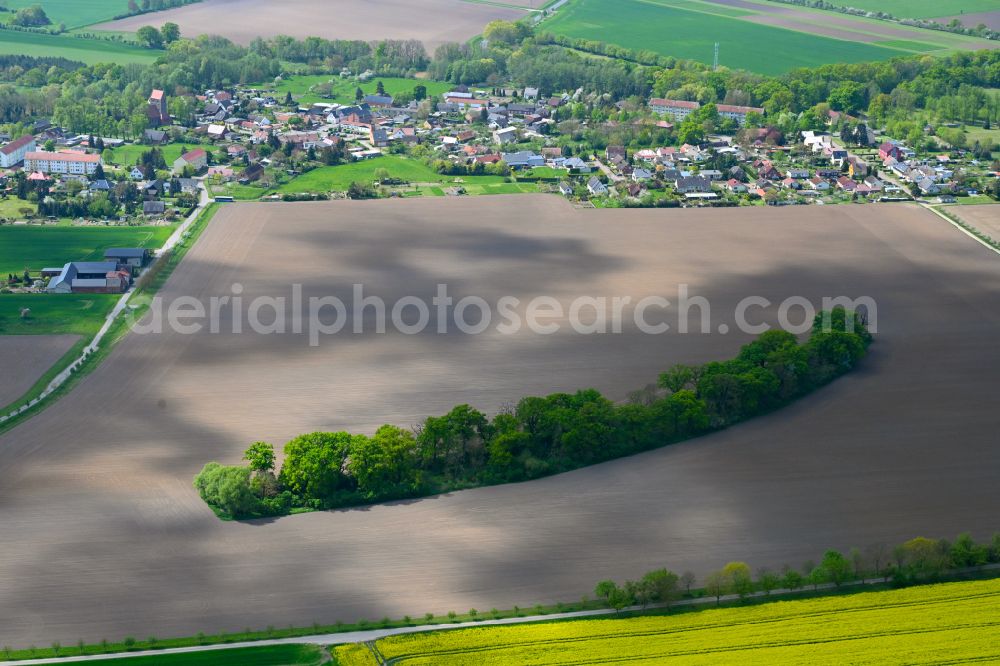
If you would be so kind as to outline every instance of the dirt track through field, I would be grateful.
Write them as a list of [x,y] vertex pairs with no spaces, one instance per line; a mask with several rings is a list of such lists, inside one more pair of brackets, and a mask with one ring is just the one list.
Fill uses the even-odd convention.
[[386,39],[416,39],[424,42],[429,55],[433,55],[435,48],[445,42],[464,42],[480,32],[493,19],[515,20],[525,16],[527,12],[515,8],[458,0],[378,0],[283,0],[278,11],[270,0],[204,0],[198,3],[151,14],[140,15],[94,26],[95,29],[133,32],[145,25],[161,26],[166,22],[174,22],[180,27],[182,35],[190,37],[202,34],[219,34],[241,44],[247,44],[256,37],[272,37],[279,34],[302,38],[314,36],[330,39],[355,39],[368,41]]
[[80,337],[75,335],[20,335],[18,336],[0,336],[0,408],[5,407],[25,394],[43,374],[65,354]]
[[971,531],[980,538],[999,528],[1000,472],[995,394],[1000,364],[1000,266],[995,255],[928,211],[904,204],[724,210],[575,210],[559,198],[539,195],[290,204],[235,204],[224,207],[166,285],[164,297],[227,295],[238,281],[245,296],[286,294],[294,281],[309,295],[348,295],[353,282],[390,301],[409,294],[430,296],[442,281],[456,297],[622,295],[675,297],[680,281],[712,303],[712,328],[729,321],[739,299],[756,293],[776,303],[789,296],[872,296],[878,302],[879,339],[862,368],[787,409],[710,437],[546,479],[394,504],[249,523],[220,523],[191,489],[191,478],[209,459],[236,464],[248,443],[261,438],[277,443],[314,428],[370,431],[383,422],[409,425],[465,401],[489,412],[524,395],[594,386],[618,400],[671,364],[729,357],[749,338],[741,335],[645,335],[628,325],[622,334],[336,335],[315,349],[297,335],[129,335],[99,368],[45,412],[0,437],[0,644],[21,645],[183,634],[488,608],[581,598],[599,579],[636,577],[658,565],[703,573],[732,559],[774,567],[818,558],[825,549]]

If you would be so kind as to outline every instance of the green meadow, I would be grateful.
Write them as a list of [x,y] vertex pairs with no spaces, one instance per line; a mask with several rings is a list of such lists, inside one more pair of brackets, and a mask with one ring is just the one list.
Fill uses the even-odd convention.
[[[125,144],[119,147],[110,150],[111,156],[107,161],[117,166],[130,167],[137,164],[142,154],[151,150],[154,146],[138,144]],[[183,150],[191,150],[198,146],[194,144],[169,144],[156,147],[162,152],[168,167],[182,154]]]
[[4,22],[18,9],[37,5],[41,6],[51,21],[53,25],[64,24],[68,30],[111,20],[116,16],[124,14],[128,11],[128,0],[8,0],[4,3],[11,12],[0,16]]
[[534,192],[538,189],[534,182],[509,182],[506,177],[493,175],[469,176],[453,176],[439,174],[421,162],[397,156],[387,155],[380,157],[342,165],[318,168],[303,174],[279,186],[276,191],[282,193],[325,193],[333,191],[346,191],[353,182],[370,183],[374,181],[376,169],[385,168],[391,177],[405,181],[407,185],[400,186],[405,196],[443,196],[447,188],[460,186],[469,194],[492,194]]
[[0,225],[0,275],[5,276],[10,273],[21,274],[26,268],[34,275],[43,268],[60,266],[70,261],[102,261],[104,251],[111,247],[136,247],[159,248],[172,233],[173,228],[168,226],[157,227],[147,226],[121,227],[45,227],[29,225]]
[[612,4],[599,0],[572,0],[541,25],[545,30],[570,37],[609,42],[634,49],[644,49],[668,55],[712,63],[716,41],[720,46],[720,64],[735,69],[745,69],[764,74],[777,75],[798,67],[808,67],[837,62],[857,62],[886,59],[909,52],[867,43],[846,41],[751,22],[739,18],[754,12],[690,0],[617,0]]
[[[256,84],[255,87],[271,90],[278,96],[283,97],[290,92],[295,100],[301,104],[310,104],[318,102],[349,104],[355,102],[356,89],[360,87],[365,94],[375,94],[378,81],[382,82],[388,94],[395,95],[401,92],[412,92],[416,85],[425,85],[429,97],[438,97],[452,88],[452,84],[444,82],[405,78],[387,77],[375,78],[362,84],[352,79],[342,79],[334,75],[290,75],[275,83],[265,84]],[[329,94],[320,94],[314,87],[326,83],[331,83],[331,90]]]
[[[77,334],[89,341],[99,330],[106,316],[120,296],[116,294],[4,294],[0,295],[0,335],[28,335]],[[20,316],[21,311],[26,308],[31,311],[27,319]]]
[[105,62],[128,63],[132,62],[149,63],[155,60],[161,52],[123,43],[73,37],[68,35],[56,35],[0,29],[0,54],[60,57],[88,64]]

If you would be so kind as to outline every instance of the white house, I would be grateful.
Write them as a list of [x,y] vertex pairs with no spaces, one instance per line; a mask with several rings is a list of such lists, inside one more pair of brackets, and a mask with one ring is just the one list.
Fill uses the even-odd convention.
[[516,142],[518,137],[517,128],[513,127],[505,127],[507,128],[497,129],[493,134],[494,142],[500,144],[506,144]]
[[0,150],[0,167],[5,168],[13,167],[24,160],[26,153],[36,151],[36,142],[34,136],[30,135],[25,135],[4,145]]
[[73,151],[55,152],[41,151],[25,152],[24,161],[24,167],[26,171],[46,173],[92,175],[101,163],[101,155]]
[[701,104],[695,101],[675,100],[658,98],[654,98],[650,100],[649,106],[654,113],[665,115],[669,115],[679,122],[684,119],[691,113],[701,107]]
[[751,107],[722,104],[718,104],[717,109],[721,117],[728,118],[736,121],[741,127],[746,125],[747,114],[754,113],[760,115],[764,115],[764,109],[757,107]]

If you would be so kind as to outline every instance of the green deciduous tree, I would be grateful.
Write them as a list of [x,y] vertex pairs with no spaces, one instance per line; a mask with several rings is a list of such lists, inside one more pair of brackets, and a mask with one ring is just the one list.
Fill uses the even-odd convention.
[[218,508],[230,515],[237,518],[249,515],[257,508],[258,499],[251,489],[249,468],[238,466],[223,466],[215,462],[209,462],[195,478],[194,484],[203,500],[210,505]]
[[168,44],[177,41],[180,37],[180,28],[176,23],[170,22],[166,22],[160,29],[160,33],[163,43]]
[[837,587],[851,579],[853,574],[853,565],[843,554],[835,550],[828,550],[823,557],[820,566],[825,573],[826,579]]
[[645,590],[647,599],[654,603],[662,603],[668,606],[680,597],[679,577],[674,573],[664,568],[646,573],[642,579],[641,584]]
[[163,41],[161,34],[155,27],[149,26],[141,26],[136,33],[136,37],[140,43],[148,48],[158,49],[162,47]]
[[371,438],[358,438],[352,443],[348,468],[358,487],[359,491],[365,499],[370,501],[408,496],[418,488],[420,475],[418,470],[419,454],[416,441],[411,432],[391,425],[382,425]]
[[297,437],[287,443],[284,449],[285,459],[279,478],[282,486],[304,497],[325,501],[330,499],[338,492],[352,489],[354,484],[352,478],[347,475],[345,467],[352,445],[364,437],[343,432],[317,432]]
[[273,471],[274,467],[275,457],[274,449],[272,445],[263,441],[259,441],[254,443],[245,451],[243,459],[248,461],[250,468],[255,472],[264,472]]

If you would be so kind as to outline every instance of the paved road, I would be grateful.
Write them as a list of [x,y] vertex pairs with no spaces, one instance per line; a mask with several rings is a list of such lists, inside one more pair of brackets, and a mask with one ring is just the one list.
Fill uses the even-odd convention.
[[[509,625],[561,619],[577,619],[612,615],[618,613],[610,608],[484,620],[477,622],[453,623],[334,633],[318,634],[296,637],[211,645],[138,651],[123,653],[64,657],[0,662],[0,666],[25,666],[68,663],[141,656],[149,656],[289,644],[310,644],[326,646],[350,643],[372,642],[389,636],[483,626]],[[739,595],[731,594],[721,596],[718,602],[713,596],[677,601],[673,606],[687,607],[708,605],[739,600]],[[972,567],[956,570],[955,574],[966,574],[1000,569],[1000,563],[993,563],[978,567]],[[887,578],[872,578],[844,583],[844,587],[863,587],[886,582]],[[790,595],[797,592],[786,588],[779,588],[768,594],[760,591],[750,594],[748,598],[761,598],[772,595]],[[632,605],[624,611],[638,611],[651,608],[662,608],[665,604],[651,604],[645,607]],[[814,590],[829,590],[835,587],[831,582],[817,585]]]
[[[590,610],[485,620],[477,622],[454,623],[322,634],[297,637],[212,645],[139,651],[106,655],[94,655],[0,662],[0,666],[24,666],[81,662],[103,659],[183,653],[250,647],[291,644],[312,644],[324,646],[375,641],[388,636],[491,625],[508,625],[560,619],[574,619],[612,615],[617,612],[608,608]],[[674,606],[699,606],[717,603],[713,596],[679,601]],[[720,601],[734,601],[739,599],[738,595],[723,595]],[[772,594],[793,593],[790,589],[775,590]],[[821,584],[817,589],[832,589],[833,584]],[[644,610],[642,606],[630,606],[626,611]],[[749,596],[755,598],[766,596],[762,591]],[[854,586],[882,581],[853,582]],[[660,608],[663,604],[653,604],[645,608]],[[995,568],[1000,565],[991,565],[987,568]],[[69,646],[67,652],[73,651]]]
[[594,161],[599,168],[608,178],[612,183],[624,181],[624,177],[615,173],[595,155],[593,157]]

